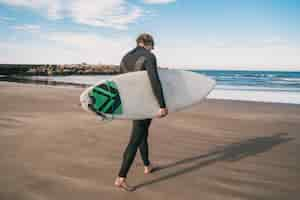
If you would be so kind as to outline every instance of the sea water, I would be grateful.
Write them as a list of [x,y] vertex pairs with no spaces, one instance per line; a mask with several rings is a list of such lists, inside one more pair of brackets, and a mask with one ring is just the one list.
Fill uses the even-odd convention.
[[217,70],[193,70],[194,72],[204,74],[216,80],[217,82],[217,86],[215,90],[208,96],[208,98],[221,99],[241,100],[265,102],[286,103],[300,104],[300,72],[266,71],[249,71]]
[[[245,71],[223,70],[189,70],[191,71],[209,76],[217,81],[217,87],[209,94],[208,98],[217,99],[244,100],[249,101],[284,103],[300,104],[300,72],[258,71]],[[78,84],[85,84],[90,85],[103,79],[112,77],[108,75],[72,75],[70,76],[33,76],[29,79],[36,80],[43,80],[53,82],[60,82]]]

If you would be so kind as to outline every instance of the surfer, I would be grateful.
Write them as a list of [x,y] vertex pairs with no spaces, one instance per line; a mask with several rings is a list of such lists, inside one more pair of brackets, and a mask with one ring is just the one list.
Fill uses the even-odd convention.
[[[158,111],[157,117],[161,118],[168,114],[168,110],[166,106],[160,81],[157,71],[157,63],[155,55],[150,51],[154,49],[154,42],[153,37],[149,34],[145,33],[138,36],[136,40],[137,46],[132,50],[125,55],[122,60],[120,65],[121,73],[133,72],[134,71],[146,70],[149,77],[154,95],[155,95],[160,107]],[[123,159],[120,170],[118,176],[115,181],[115,186],[119,187],[127,191],[131,191],[135,190],[126,183],[127,174],[134,160],[137,150],[139,149],[144,165],[144,174],[148,174],[152,172],[154,168],[151,164],[149,160],[148,137],[148,132],[152,119],[145,119],[141,120],[133,120],[133,125],[130,140],[123,154]]]

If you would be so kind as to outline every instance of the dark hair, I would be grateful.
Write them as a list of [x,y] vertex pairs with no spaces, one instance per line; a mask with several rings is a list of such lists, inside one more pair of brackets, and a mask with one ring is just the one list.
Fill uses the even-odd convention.
[[136,40],[138,46],[139,43],[143,43],[145,45],[150,45],[154,46],[154,40],[152,36],[150,34],[146,33],[143,33],[139,35]]

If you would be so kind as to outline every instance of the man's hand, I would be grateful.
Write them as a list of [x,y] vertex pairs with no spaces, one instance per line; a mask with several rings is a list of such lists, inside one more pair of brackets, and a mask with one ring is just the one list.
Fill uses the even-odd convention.
[[168,109],[166,108],[160,108],[158,112],[158,113],[157,117],[160,118],[164,117],[168,115]]

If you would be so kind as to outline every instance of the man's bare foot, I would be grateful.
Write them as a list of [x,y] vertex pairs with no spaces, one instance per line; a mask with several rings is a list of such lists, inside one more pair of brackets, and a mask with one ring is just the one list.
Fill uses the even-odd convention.
[[151,164],[147,166],[144,166],[144,174],[149,174],[153,172],[154,168]]
[[135,190],[135,188],[128,185],[126,182],[125,178],[121,177],[117,177],[114,184],[115,184],[115,186],[120,188],[125,191],[130,191],[130,192]]

